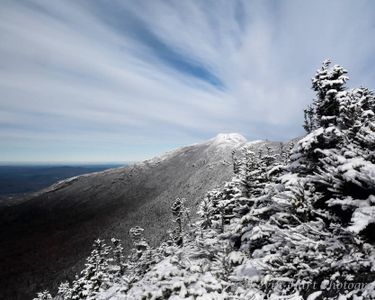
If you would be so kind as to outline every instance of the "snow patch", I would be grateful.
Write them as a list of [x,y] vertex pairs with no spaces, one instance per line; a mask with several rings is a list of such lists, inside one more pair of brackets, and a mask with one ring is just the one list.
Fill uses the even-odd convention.
[[218,146],[227,145],[231,145],[242,144],[247,142],[247,139],[240,134],[236,133],[220,133],[214,138],[208,141],[212,142],[212,145]]
[[355,233],[359,233],[360,232],[367,227],[370,223],[375,223],[375,206],[370,206],[372,207],[361,207],[355,210],[352,217],[352,225],[348,227],[349,230]]

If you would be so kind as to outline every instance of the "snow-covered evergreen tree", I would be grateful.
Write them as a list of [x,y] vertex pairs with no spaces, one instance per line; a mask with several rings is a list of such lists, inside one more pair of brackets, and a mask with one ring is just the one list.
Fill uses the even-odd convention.
[[42,291],[44,292],[40,292],[36,295],[38,296],[32,300],[53,300],[52,296],[51,295],[48,291]]
[[315,76],[312,80],[312,88],[318,94],[313,104],[316,115],[315,119],[317,124],[312,127],[313,131],[317,127],[328,127],[334,125],[338,125],[338,119],[340,108],[340,100],[343,95],[344,97],[346,88],[345,83],[349,78],[344,74],[348,74],[346,70],[340,66],[335,65],[331,68],[331,64],[330,60],[324,61],[321,69],[316,72]]
[[198,216],[200,216],[201,220],[200,225],[203,229],[206,229],[212,226],[212,216],[213,210],[212,203],[207,196],[200,202],[199,208],[197,212]]
[[115,273],[118,273],[118,275],[123,276],[127,268],[127,264],[125,259],[124,250],[123,248],[120,240],[115,238],[112,238],[111,240],[113,247],[112,245],[113,260],[115,265],[117,269]]
[[309,105],[304,111],[304,123],[303,127],[307,133],[309,133],[313,131],[313,130],[317,128],[315,110],[314,112],[314,107],[311,105]]
[[259,159],[254,152],[250,149],[246,147],[244,155],[245,163],[244,162],[241,174],[241,179],[244,190],[245,196],[250,196],[250,192],[253,193],[262,193],[262,184],[265,179],[265,174],[259,171],[260,166]]
[[173,221],[176,225],[173,231],[173,239],[177,246],[183,246],[184,238],[186,233],[185,230],[187,225],[191,222],[190,217],[190,212],[188,208],[186,208],[185,203],[186,199],[182,198],[183,199],[177,198],[173,204],[171,208],[171,210],[173,217]]
[[144,236],[144,229],[139,226],[134,226],[136,227],[132,227],[129,231],[129,235],[131,239],[133,246],[132,254],[131,258],[133,261],[137,261],[142,255],[149,247],[149,246]]
[[346,224],[350,225],[349,229],[356,233],[363,232],[370,238],[374,239],[373,231],[375,220],[375,211],[373,197],[375,193],[374,158],[373,150],[375,149],[375,103],[373,93],[365,88],[360,88],[349,90],[344,86],[347,80],[346,72],[340,65],[330,68],[330,64],[327,60],[323,65],[322,70],[318,71],[313,80],[313,89],[318,93],[313,105],[315,125],[312,131],[298,143],[292,158],[291,170],[301,175],[308,174],[310,188],[314,193],[313,200],[315,207],[329,209]]
[[73,282],[72,290],[72,294],[71,296],[72,300],[85,299],[95,299],[95,295],[109,287],[112,279],[109,269],[109,256],[111,248],[105,244],[103,240],[97,238],[93,245],[93,249],[90,255],[86,260],[85,267],[78,278]]
[[67,300],[71,299],[72,295],[72,290],[69,282],[63,282],[59,285],[58,289],[57,294],[55,298],[55,300]]
[[236,150],[233,150],[232,152],[232,156],[233,172],[234,174],[238,174],[240,171],[241,164],[240,160],[237,156]]

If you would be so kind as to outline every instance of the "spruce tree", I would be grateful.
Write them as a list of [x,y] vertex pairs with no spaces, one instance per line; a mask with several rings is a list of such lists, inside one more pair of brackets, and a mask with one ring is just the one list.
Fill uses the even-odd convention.
[[206,196],[201,202],[200,204],[197,213],[199,217],[200,215],[201,220],[200,225],[203,229],[206,229],[212,226],[212,215],[213,209],[212,204],[208,197]]
[[106,245],[102,239],[95,240],[93,245],[93,249],[90,255],[86,260],[85,267],[78,278],[73,282],[72,293],[72,300],[85,299],[89,297],[94,297],[96,294],[109,287],[112,278],[110,273],[109,266],[109,256],[111,248]]
[[316,118],[314,108],[312,105],[309,105],[304,111],[304,123],[303,127],[307,133],[309,133],[316,129],[317,124],[316,123]]
[[316,128],[298,143],[292,156],[291,170],[300,175],[309,175],[307,184],[311,190],[312,200],[315,207],[329,210],[353,231],[358,233],[366,230],[365,235],[374,240],[374,235],[369,233],[369,228],[373,228],[375,221],[375,211],[373,197],[375,193],[374,163],[375,135],[375,102],[373,93],[365,88],[360,88],[349,90],[344,86],[348,79],[346,70],[339,66],[330,67],[328,60],[313,78],[313,88],[317,95],[313,104],[316,123]]
[[72,290],[69,282],[63,282],[59,285],[57,294],[55,298],[57,300],[67,300],[71,299],[72,295]]
[[38,296],[32,300],[53,300],[53,299],[50,293],[46,290],[46,291],[40,292],[36,295]]
[[[269,161],[263,159],[263,152],[259,151],[259,154],[257,155],[249,148],[244,148],[244,161],[243,166],[241,174],[241,181],[242,183],[244,196],[248,197],[259,196],[263,193],[264,186],[267,181],[267,165]],[[268,155],[265,156],[268,157]]]
[[331,125],[337,125],[340,105],[340,101],[341,92],[346,90],[345,82],[349,79],[345,74],[348,72],[343,68],[337,65],[330,68],[331,62],[329,60],[324,61],[321,69],[316,72],[315,76],[312,80],[312,88],[317,93],[317,97],[314,101],[314,106],[317,124],[312,127],[313,130],[315,126],[323,127],[327,127]]
[[348,71],[337,65],[330,67],[331,62],[327,59],[323,64],[321,70],[318,70],[312,80],[312,87],[316,94],[313,104],[307,108],[308,118],[312,120],[312,124],[305,127],[306,132],[309,133],[306,137],[299,141],[291,157],[291,170],[302,175],[314,172],[319,168],[319,159],[323,156],[322,151],[328,149],[339,147],[346,142],[342,130],[340,114],[340,108],[343,101],[347,96],[348,92],[345,84],[349,78],[345,75]]
[[144,236],[144,229],[139,226],[134,226],[136,227],[132,227],[129,231],[129,235],[132,241],[133,247],[132,254],[131,256],[133,261],[136,261],[140,259],[142,255],[149,247],[149,246]]
[[238,174],[240,171],[241,166],[240,161],[240,160],[237,156],[236,150],[233,150],[232,153],[232,158],[233,172],[234,174]]
[[111,241],[113,245],[112,249],[113,255],[113,259],[115,264],[118,269],[118,275],[122,276],[123,275],[124,275],[127,265],[125,259],[124,250],[123,248],[120,240],[115,238],[112,238]]
[[173,204],[171,208],[172,213],[173,217],[173,221],[176,225],[173,232],[174,236],[174,241],[177,246],[181,247],[183,246],[185,231],[184,233],[184,228],[187,220],[188,214],[188,212],[184,204],[185,200],[184,198],[180,199],[181,198],[177,198]]

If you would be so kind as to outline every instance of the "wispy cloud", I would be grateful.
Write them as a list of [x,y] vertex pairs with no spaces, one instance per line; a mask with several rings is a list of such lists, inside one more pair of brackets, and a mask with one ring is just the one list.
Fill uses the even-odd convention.
[[348,68],[354,84],[371,85],[375,74],[373,56],[375,48],[375,4],[371,1],[282,1],[66,1],[4,1],[0,14],[0,160],[136,160],[159,153],[174,147],[206,139],[222,131],[237,131],[252,139],[265,138],[283,140],[301,134],[302,110],[312,97],[309,79],[324,58],[329,57]]

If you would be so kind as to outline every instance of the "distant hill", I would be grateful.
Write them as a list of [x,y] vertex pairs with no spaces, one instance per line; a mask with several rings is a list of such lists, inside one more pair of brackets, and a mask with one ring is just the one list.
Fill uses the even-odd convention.
[[[232,152],[247,143],[246,139],[238,134],[222,134],[206,142],[178,149],[159,157],[129,166],[76,177],[55,184],[39,192],[20,199],[0,208],[0,258],[0,289],[7,299],[28,299],[35,295],[36,291],[47,288],[51,289],[56,288],[56,284],[67,279],[72,279],[75,273],[81,270],[85,259],[89,253],[94,239],[116,237],[123,241],[125,248],[129,248],[128,232],[131,227],[138,225],[144,228],[148,240],[155,244],[165,237],[172,223],[171,218],[170,207],[176,197],[184,197],[194,214],[198,203],[202,200],[206,192],[222,184],[233,176]],[[268,145],[279,147],[279,143],[257,141],[250,143],[255,147]]]
[[79,175],[101,171],[111,168],[118,167],[121,165],[111,164],[101,164],[99,165],[24,165],[8,165],[0,166],[0,196],[8,196],[38,191],[58,181],[71,177]]

